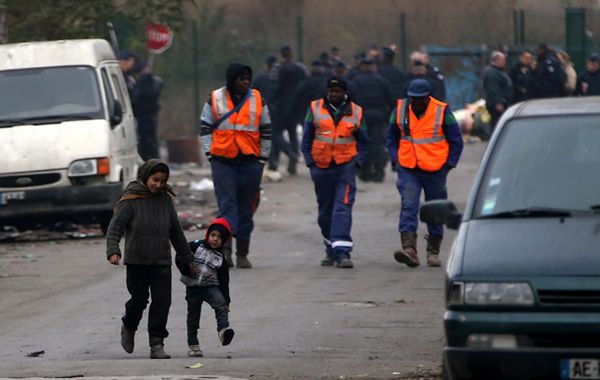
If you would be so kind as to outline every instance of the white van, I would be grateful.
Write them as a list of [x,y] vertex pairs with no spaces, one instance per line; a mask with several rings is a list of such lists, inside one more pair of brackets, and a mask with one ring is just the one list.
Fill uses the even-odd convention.
[[137,151],[136,126],[126,85],[114,54],[108,42],[99,39],[23,43],[0,45],[0,175],[0,226],[54,216],[67,217],[85,221],[97,220],[105,230],[124,185],[135,179],[140,161]]

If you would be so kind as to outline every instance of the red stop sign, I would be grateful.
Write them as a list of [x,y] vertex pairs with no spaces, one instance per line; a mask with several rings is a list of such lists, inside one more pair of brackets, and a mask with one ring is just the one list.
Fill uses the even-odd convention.
[[171,30],[167,25],[161,24],[148,24],[146,29],[147,43],[147,47],[149,52],[155,54],[161,54],[170,47],[172,42],[173,34]]

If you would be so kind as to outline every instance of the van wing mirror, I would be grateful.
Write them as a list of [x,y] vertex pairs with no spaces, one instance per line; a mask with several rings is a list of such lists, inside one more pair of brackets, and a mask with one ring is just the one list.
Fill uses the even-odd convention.
[[449,229],[458,229],[462,220],[462,213],[459,212],[456,206],[453,202],[446,200],[434,200],[423,203],[421,207],[420,212],[420,221],[430,224],[446,224]]
[[113,127],[121,123],[123,116],[123,109],[121,104],[119,100],[115,99],[113,105],[110,116],[110,123],[112,127]]

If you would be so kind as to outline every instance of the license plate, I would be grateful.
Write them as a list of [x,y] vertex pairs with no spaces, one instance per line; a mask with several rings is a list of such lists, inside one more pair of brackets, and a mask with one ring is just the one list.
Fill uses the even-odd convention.
[[25,194],[24,190],[19,192],[10,192],[0,193],[0,205],[6,205],[9,201],[20,200],[24,200],[25,198]]
[[561,359],[561,379],[600,379],[600,359]]

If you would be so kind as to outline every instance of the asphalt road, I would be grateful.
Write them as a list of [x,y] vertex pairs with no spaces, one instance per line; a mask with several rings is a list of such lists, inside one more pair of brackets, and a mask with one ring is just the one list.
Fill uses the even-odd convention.
[[[233,270],[231,274],[231,325],[237,332],[231,346],[221,347],[217,337],[214,313],[207,305],[201,320],[200,341],[205,358],[186,357],[184,288],[174,271],[173,301],[168,326],[171,333],[164,348],[174,357],[170,360],[150,360],[144,319],[137,334],[135,352],[129,356],[119,345],[120,320],[127,297],[124,266],[110,266],[104,256],[105,243],[102,238],[0,244],[0,377],[19,378],[84,376],[115,379],[125,376],[159,376],[155,379],[229,378],[250,379],[434,379],[439,377],[443,335],[442,329],[444,269],[423,267],[412,269],[394,262],[392,254],[399,246],[397,227],[400,201],[395,185],[396,176],[389,172],[384,184],[358,183],[353,229],[355,269],[320,268],[323,249],[316,218],[316,206],[313,185],[303,167],[296,177],[285,177],[282,183],[263,182],[264,194],[256,218],[250,257],[256,268],[249,270]],[[485,148],[483,144],[466,145],[461,164],[449,174],[449,197],[463,209],[473,177]],[[455,234],[449,230],[442,246],[442,259],[446,258]],[[424,226],[419,229],[420,258],[425,259]],[[215,205],[210,203],[196,210],[206,215],[214,211]],[[200,237],[205,231],[186,232],[190,239]],[[183,173],[176,181],[199,180]],[[193,369],[185,367],[200,362],[202,367]],[[42,351],[36,358],[27,355]]]

